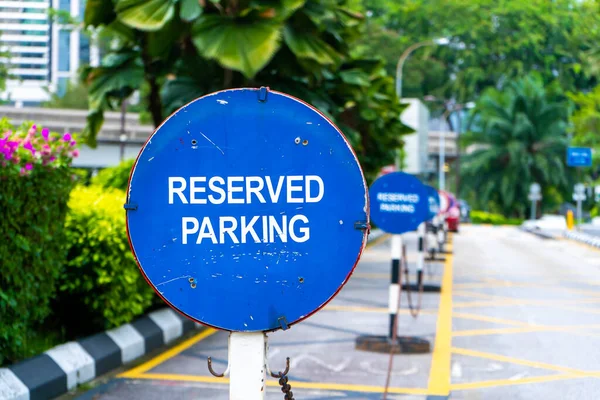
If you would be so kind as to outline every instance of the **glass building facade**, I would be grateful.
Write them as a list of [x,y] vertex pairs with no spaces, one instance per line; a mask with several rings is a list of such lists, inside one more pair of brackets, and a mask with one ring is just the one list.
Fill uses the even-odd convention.
[[10,52],[10,59],[1,62],[9,62],[11,74],[18,78],[7,82],[7,89],[2,98],[18,105],[39,103],[49,99],[49,92],[64,93],[69,82],[76,79],[79,68],[92,60],[91,54],[94,50],[90,48],[90,38],[84,33],[70,29],[50,20],[49,15],[49,8],[65,11],[75,18],[82,18],[86,0],[0,0],[0,47]]

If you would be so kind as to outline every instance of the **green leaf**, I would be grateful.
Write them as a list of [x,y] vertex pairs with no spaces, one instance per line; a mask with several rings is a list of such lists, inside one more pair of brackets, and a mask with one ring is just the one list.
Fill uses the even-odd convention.
[[161,29],[158,31],[148,33],[147,38],[147,50],[152,57],[166,57],[173,48],[173,45],[182,34],[187,34],[188,30],[187,25],[182,29],[180,21],[172,20]]
[[354,69],[350,70],[341,71],[339,74],[343,82],[354,85],[368,87],[371,83],[368,76],[360,69]]
[[158,30],[171,20],[174,15],[175,7],[174,3],[170,0],[118,0],[116,7],[116,11],[120,20],[127,25],[143,31],[154,31]]
[[260,20],[247,21],[212,15],[202,15],[193,26],[193,42],[202,56],[209,59],[215,59],[224,67],[239,71],[248,78],[254,77],[271,59],[280,46],[280,32],[281,26],[270,21]]
[[173,112],[203,94],[202,88],[198,82],[192,78],[183,76],[185,77],[178,77],[174,79],[166,81],[161,90],[161,97],[164,109],[168,114]]
[[181,0],[181,4],[180,15],[181,19],[188,22],[193,20],[197,18],[201,15],[203,10],[200,5],[199,0]]
[[308,33],[299,32],[289,26],[286,26],[283,31],[283,35],[285,43],[298,58],[304,58],[311,59],[322,65],[329,65],[336,64],[341,61],[341,56],[330,46],[318,37]]
[[107,25],[111,23],[116,17],[114,10],[114,6],[112,0],[88,0],[86,4],[84,15],[84,26],[92,26]]
[[86,144],[92,148],[96,148],[97,144],[97,140],[96,139],[104,121],[103,111],[98,110],[90,110],[87,116],[86,120],[87,122],[85,127],[82,132],[82,136],[86,142]]

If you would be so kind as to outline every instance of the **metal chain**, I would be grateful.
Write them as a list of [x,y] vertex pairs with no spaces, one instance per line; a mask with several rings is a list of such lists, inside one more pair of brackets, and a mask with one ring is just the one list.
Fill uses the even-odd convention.
[[288,382],[288,378],[286,375],[282,375],[279,379],[279,383],[282,387],[281,389],[284,394],[284,400],[294,400],[293,393],[291,390],[291,386]]

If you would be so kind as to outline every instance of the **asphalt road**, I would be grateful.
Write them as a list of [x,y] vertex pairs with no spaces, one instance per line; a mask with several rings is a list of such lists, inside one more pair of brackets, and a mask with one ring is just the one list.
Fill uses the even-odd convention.
[[[544,240],[515,228],[463,226],[449,247],[455,251],[444,263],[431,264],[428,279],[443,284],[443,294],[423,294],[423,313],[415,320],[408,314],[406,296],[402,296],[403,310],[400,317],[400,334],[417,336],[431,341],[433,349],[431,354],[395,356],[389,399],[450,399],[557,399],[598,399],[600,391],[600,254],[596,249],[566,240]],[[269,363],[274,370],[283,369],[285,357],[292,357],[290,380],[296,399],[382,399],[389,356],[354,350],[354,341],[361,334],[386,334],[388,327],[389,240],[384,239],[367,250],[354,276],[328,307],[288,331],[270,334]],[[227,333],[205,330],[144,362],[129,366],[118,374],[98,381],[96,387],[78,397],[83,400],[160,399],[228,399],[227,380],[209,375],[205,357],[212,356],[218,371],[225,369],[227,354]],[[283,398],[275,380],[269,379],[267,399]],[[414,261],[416,244],[414,236],[406,235],[410,261]]]

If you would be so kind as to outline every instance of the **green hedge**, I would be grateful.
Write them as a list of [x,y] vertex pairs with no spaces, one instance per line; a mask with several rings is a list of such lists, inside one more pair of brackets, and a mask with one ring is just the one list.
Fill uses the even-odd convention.
[[130,321],[147,310],[157,297],[139,271],[129,247],[125,223],[125,212],[123,208],[125,193],[117,189],[104,189],[98,186],[78,187],[73,190],[69,203],[70,211],[66,220],[66,239],[65,244],[68,251],[66,266],[60,278],[59,295],[56,305],[56,313],[70,335],[87,334],[103,329],[117,326]]
[[30,356],[40,351],[39,343],[51,335],[35,334],[51,313],[50,301],[55,295],[56,282],[61,273],[66,253],[63,223],[67,210],[67,203],[74,181],[70,165],[72,158],[78,154],[74,140],[68,135],[52,134],[35,126],[12,127],[4,118],[0,123],[0,335],[0,364]]
[[98,185],[104,188],[115,188],[126,191],[131,170],[135,161],[136,160],[132,159],[123,161],[117,166],[106,168],[100,171],[91,181],[92,184]]
[[507,218],[500,214],[489,213],[487,212],[475,210],[470,212],[470,219],[473,224],[481,224],[504,225],[520,225],[524,222],[522,219],[514,218]]

